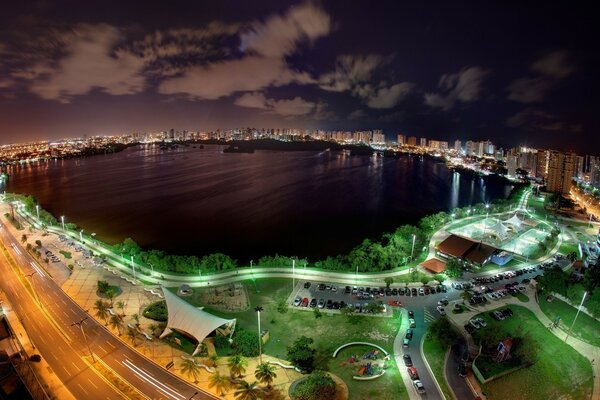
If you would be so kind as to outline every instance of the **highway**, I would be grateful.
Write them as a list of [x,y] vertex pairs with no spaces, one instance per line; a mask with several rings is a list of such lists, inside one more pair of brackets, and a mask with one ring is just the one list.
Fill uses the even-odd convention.
[[[120,399],[125,398],[114,389],[85,364],[82,357],[89,354],[83,335],[79,327],[71,324],[85,319],[82,323],[91,351],[98,356],[111,368],[146,396],[152,399],[186,400],[195,395],[194,399],[217,399],[212,394],[204,392],[180,379],[141,355],[115,337],[70,299],[28,254],[10,232],[0,222],[0,239],[9,255],[20,267],[23,273],[32,275],[27,278],[19,277],[3,250],[0,259],[1,287],[13,305],[13,310],[21,319],[31,340],[59,378],[76,399]],[[26,279],[32,284],[43,308],[23,285]]]

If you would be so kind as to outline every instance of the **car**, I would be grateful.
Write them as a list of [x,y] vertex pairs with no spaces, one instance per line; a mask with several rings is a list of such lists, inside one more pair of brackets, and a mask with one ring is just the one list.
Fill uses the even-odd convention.
[[424,289],[424,288],[419,288],[418,294],[420,295],[424,295],[425,294]]
[[437,311],[441,314],[439,315],[445,316],[446,314],[445,309],[443,307],[439,306],[436,307]]
[[305,298],[302,299],[301,306],[303,307],[307,307],[309,303],[309,299],[305,297]]
[[406,367],[410,367],[413,366],[412,359],[410,355],[408,354],[404,354],[403,356],[403,360]]
[[467,373],[466,367],[464,363],[460,363],[458,367],[458,372],[459,376],[464,377],[462,378],[466,377]]
[[414,318],[414,312],[412,311],[408,311],[408,314],[409,318]]
[[358,293],[358,288],[355,286],[354,285],[351,292],[354,296],[355,295]]
[[344,307],[347,308],[354,310],[354,305],[352,303],[348,303],[347,305],[346,303]]
[[[393,288],[391,292],[392,295],[394,296],[399,295],[399,290],[397,288]],[[404,294],[403,292],[402,294]]]
[[410,341],[410,339],[407,339],[406,336],[403,340],[403,347],[409,347]]
[[429,287],[424,287],[426,288],[423,288],[425,296],[426,295],[430,294],[430,289]]
[[530,279],[526,278],[521,281],[522,284],[526,284],[530,283]]
[[34,354],[29,357],[29,358],[30,361],[35,362],[40,362],[41,360],[41,356],[38,354]]
[[325,284],[319,284],[318,286],[318,290],[322,291],[325,290],[326,286]]
[[340,308],[340,303],[336,301],[334,301],[332,305],[332,309],[337,310],[341,309]]
[[487,323],[481,318],[476,318],[476,320],[481,327],[483,328],[487,326]]
[[447,293],[447,287],[445,285],[441,285],[442,294],[443,293]]
[[413,380],[413,385],[418,394],[423,394],[426,392],[424,386],[420,380]]
[[379,290],[376,288],[374,288],[371,293],[374,295],[372,296],[378,296],[379,294]]
[[294,300],[293,305],[295,306],[299,306],[301,304],[302,300],[303,299],[299,296],[297,296]]
[[339,304],[340,309],[346,307],[347,305],[344,301],[340,301]]
[[306,289],[310,288],[311,284],[311,282],[308,282],[308,281],[304,283],[304,288]]
[[333,288],[332,287],[331,285],[325,285],[325,290],[329,291]]
[[333,302],[330,298],[328,301],[327,299],[326,308],[328,309],[332,309],[333,307]]
[[405,295],[406,292],[404,288],[400,288],[399,290],[398,288],[398,295]]
[[418,293],[416,288],[412,288],[411,291],[411,295],[413,296],[417,296]]
[[325,300],[321,298],[321,299],[318,300],[318,302],[317,307],[322,309],[323,307],[324,309],[325,304]]
[[477,329],[481,328],[480,324],[479,323],[476,319],[470,319],[469,322],[469,326],[470,324],[473,328]]
[[356,303],[355,306],[355,313],[360,313],[361,311],[361,305],[360,303]]
[[491,317],[499,321],[501,321],[505,319],[505,317],[501,312],[496,310],[496,311],[491,312],[489,313]]
[[385,289],[385,296],[391,296],[392,294],[392,290],[390,288],[386,288],[388,289]]
[[364,291],[365,291],[365,292],[370,294],[371,292],[371,288],[370,287],[366,287]]
[[312,298],[309,304],[309,305],[311,308],[315,308],[317,305],[317,300],[316,298]]
[[413,330],[411,329],[407,329],[406,331],[405,338],[411,340],[413,336]]
[[437,288],[435,289],[436,293],[440,293],[441,292],[441,288],[439,285],[435,287]]
[[409,324],[410,328],[416,328],[416,323],[414,319],[413,318],[409,318]]
[[467,324],[464,325],[465,332],[466,331],[468,332],[466,333],[472,334],[475,330],[476,329],[471,326],[471,325],[467,323]]
[[350,294],[352,289],[351,288],[350,286],[346,286],[345,289],[345,294]]
[[333,292],[337,292],[337,286],[332,285],[330,290]]
[[409,367],[408,366],[407,371],[411,379],[415,380],[419,379],[419,376],[417,371],[415,367]]

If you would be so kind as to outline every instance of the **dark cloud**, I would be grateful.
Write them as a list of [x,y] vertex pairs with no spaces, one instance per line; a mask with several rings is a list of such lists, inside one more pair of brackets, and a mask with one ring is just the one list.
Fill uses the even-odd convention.
[[440,108],[446,111],[452,109],[457,102],[461,102],[466,103],[475,101],[479,99],[482,91],[482,83],[484,79],[490,72],[480,67],[475,66],[461,69],[458,73],[442,75],[438,85],[443,91],[442,93],[426,93],[424,96],[425,103],[431,107],[436,108]]

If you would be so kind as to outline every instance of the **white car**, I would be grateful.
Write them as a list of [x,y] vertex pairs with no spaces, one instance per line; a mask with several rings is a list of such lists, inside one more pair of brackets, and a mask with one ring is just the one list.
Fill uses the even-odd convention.
[[424,295],[424,288],[419,288],[419,295]]
[[480,329],[481,327],[479,323],[476,319],[471,319],[470,318],[469,323],[472,327],[476,329]]
[[417,379],[418,380],[414,380],[413,383],[415,389],[419,394],[423,394],[425,393],[425,389],[424,386],[421,381]]
[[295,306],[299,306],[302,300],[303,299],[299,296],[297,296],[294,300],[293,305]]
[[439,315],[445,316],[446,314],[445,310],[442,306],[438,306],[436,307],[437,311],[441,314]]
[[414,319],[413,318],[409,318],[409,324],[410,328],[416,328],[416,323]]
[[486,327],[487,325],[487,323],[481,318],[477,318],[476,320],[481,327]]
[[331,286],[331,291],[333,292],[337,292],[337,286]]

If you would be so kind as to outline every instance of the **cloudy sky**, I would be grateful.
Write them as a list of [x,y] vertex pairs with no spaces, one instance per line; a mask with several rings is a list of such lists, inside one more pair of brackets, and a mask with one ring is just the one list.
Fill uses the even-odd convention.
[[597,36],[592,10],[569,3],[545,3],[542,9],[519,2],[407,1],[231,1],[206,2],[175,0],[156,8],[147,1],[42,1],[4,5],[0,17],[0,143],[37,139],[177,129],[202,130],[251,126],[338,129],[382,129],[391,139],[398,133],[441,139],[490,139],[504,146],[523,144],[600,153],[600,134],[596,108]]

